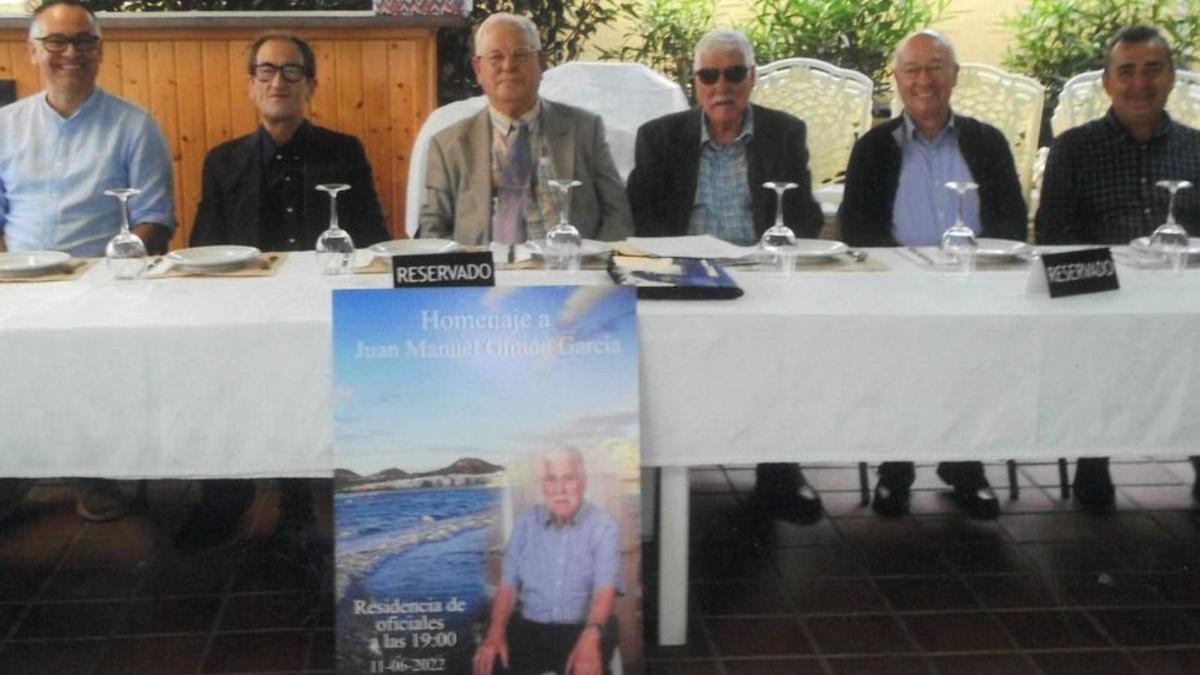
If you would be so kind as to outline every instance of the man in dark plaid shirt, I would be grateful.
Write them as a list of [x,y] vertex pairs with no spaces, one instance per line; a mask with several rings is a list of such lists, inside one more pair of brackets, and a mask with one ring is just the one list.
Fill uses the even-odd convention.
[[[1167,217],[1169,193],[1155,184],[1168,179],[1191,181],[1197,188],[1179,191],[1174,210],[1176,219],[1193,234],[1200,231],[1200,131],[1173,121],[1164,109],[1174,83],[1174,65],[1170,47],[1155,27],[1136,24],[1120,30],[1109,43],[1102,84],[1113,102],[1106,116],[1065,132],[1053,143],[1047,163],[1040,205],[1036,218],[1036,237],[1038,244],[1126,244],[1135,238],[1151,234]],[[1080,458],[1074,482],[1075,498],[1089,511],[1107,511],[1113,507],[1115,492],[1108,470],[1108,458]],[[1193,485],[1193,498],[1200,507],[1200,481]],[[1190,458],[1200,476],[1200,457]]]

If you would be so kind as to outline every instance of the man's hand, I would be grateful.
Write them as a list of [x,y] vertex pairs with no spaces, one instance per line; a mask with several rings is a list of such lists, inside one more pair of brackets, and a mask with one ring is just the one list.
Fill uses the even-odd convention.
[[474,675],[491,675],[497,656],[506,670],[509,666],[509,658],[507,641],[503,634],[495,635],[489,634],[477,650],[474,657],[473,666]]
[[601,652],[601,641],[599,631],[591,627],[584,629],[572,650],[568,658],[565,669],[565,675],[602,675],[603,671]]

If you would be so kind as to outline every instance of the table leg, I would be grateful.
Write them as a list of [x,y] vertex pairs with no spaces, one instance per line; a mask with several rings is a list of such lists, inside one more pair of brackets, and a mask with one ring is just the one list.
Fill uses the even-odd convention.
[[659,560],[659,644],[664,645],[681,645],[686,643],[687,615],[688,573],[689,467],[662,467],[661,472],[660,497]]

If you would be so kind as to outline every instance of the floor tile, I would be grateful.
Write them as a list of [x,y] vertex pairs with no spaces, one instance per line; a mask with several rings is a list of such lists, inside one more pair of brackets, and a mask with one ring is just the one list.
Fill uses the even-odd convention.
[[1137,485],[1176,484],[1180,482],[1179,477],[1168,468],[1153,462],[1138,461],[1134,462],[1110,461],[1110,474],[1117,485]]
[[674,660],[670,661],[647,661],[644,671],[645,675],[719,675],[719,671],[716,662],[707,660]]
[[1056,607],[1058,603],[1055,597],[1037,575],[996,575],[963,577],[963,581],[984,606],[994,608],[1033,608]]
[[1130,608],[1132,609],[1093,610],[1089,612],[1119,646],[1147,646],[1200,645],[1200,633],[1179,610],[1172,608]]
[[929,544],[898,543],[890,545],[873,545],[862,548],[863,566],[873,575],[919,575],[944,574],[952,571],[949,563],[944,557],[940,549]]
[[813,649],[798,619],[788,618],[709,618],[703,620],[712,639],[717,655],[722,657],[752,655],[800,655],[813,653]]
[[1098,632],[1084,613],[1076,611],[1038,611],[997,612],[993,616],[1009,633],[1021,647],[1028,649],[1054,649],[1098,647],[1109,646],[1108,640]]
[[862,553],[851,547],[836,546],[832,547],[780,549],[770,552],[780,573],[785,580],[824,577],[862,576],[866,574]]
[[773,659],[762,658],[751,660],[722,660],[722,665],[728,675],[824,675],[824,670],[819,659],[814,658],[802,659]]
[[119,567],[117,568],[103,568],[63,569],[54,574],[43,595],[43,599],[54,600],[81,599],[113,599],[129,597],[141,578],[141,569],[134,567]]
[[985,613],[952,612],[954,613],[910,614],[902,615],[900,618],[917,644],[926,652],[961,652],[1003,650],[1013,648],[1002,627]]
[[689,610],[697,615],[768,614],[786,614],[794,611],[775,581],[771,579],[759,579],[751,581],[697,583],[691,586],[689,598]]
[[1037,653],[1030,656],[1045,673],[1057,675],[1133,675],[1139,672],[1130,660],[1118,651],[1094,651],[1090,652]]
[[913,648],[894,617],[885,615],[840,615],[834,616],[813,617],[805,620],[816,641],[818,648],[822,654],[854,654],[888,652],[912,652]]
[[213,629],[221,602],[219,595],[206,597],[178,597],[174,598],[132,601],[126,606],[124,618],[116,632],[123,635],[142,635],[165,633],[207,632]]
[[206,639],[205,635],[126,638],[111,640],[94,675],[169,675],[177,673],[195,673],[199,669]]
[[1194,675],[1200,667],[1200,649],[1194,648],[1185,648],[1181,649],[1162,649],[1129,651],[1127,655],[1143,672],[1155,675]]
[[700,618],[689,618],[687,627],[685,644],[681,645],[668,646],[658,645],[653,628],[655,617],[647,615],[645,621],[646,637],[643,641],[646,659],[688,659],[707,658],[714,655],[705,634]]
[[26,605],[19,603],[0,603],[0,642],[3,641],[21,618],[27,609]]
[[76,675],[90,672],[106,646],[106,642],[102,640],[55,640],[32,642],[9,642],[0,647],[0,673],[48,675]]
[[303,668],[308,646],[308,636],[305,631],[219,634],[214,637],[201,672],[208,673],[242,673],[299,670]]
[[885,657],[854,657],[832,658],[827,660],[834,675],[877,675],[884,673],[891,675],[925,675],[929,672],[924,662],[920,658],[904,656],[889,656]]
[[938,675],[1041,675],[1031,660],[1020,654],[993,654],[983,655],[931,655],[930,661]]
[[334,670],[336,666],[336,643],[334,630],[313,632],[307,666],[306,670]]
[[921,578],[898,578],[878,579],[877,583],[881,593],[896,610],[903,611],[966,609],[979,608],[978,603],[964,584],[955,577],[925,577]]
[[965,574],[1032,572],[1039,571],[1036,562],[1028,556],[1020,546],[996,541],[944,545],[941,550],[942,556],[954,571]]
[[264,594],[232,595],[226,598],[218,629],[222,631],[231,631],[251,629],[292,628],[315,625],[318,608],[318,599],[313,593],[262,593]]
[[794,607],[802,614],[852,613],[857,612],[879,612],[888,610],[885,602],[869,579],[815,579],[809,578],[789,582],[785,587]]
[[1175,485],[1135,486],[1123,486],[1119,489],[1141,508],[1147,510],[1177,510],[1186,511],[1192,509],[1191,485]]
[[1089,607],[1155,604],[1160,600],[1154,589],[1152,578],[1139,574],[1101,572],[1081,575],[1053,575],[1045,578],[1046,585],[1061,599],[1064,605]]
[[82,637],[104,637],[110,635],[115,630],[123,610],[123,605],[119,602],[89,602],[67,602],[35,605],[17,630],[16,636],[21,639],[32,638]]

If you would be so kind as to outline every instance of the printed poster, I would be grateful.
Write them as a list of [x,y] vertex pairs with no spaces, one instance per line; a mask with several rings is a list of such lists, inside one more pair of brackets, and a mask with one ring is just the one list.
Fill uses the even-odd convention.
[[588,671],[640,673],[642,668],[639,509],[639,456],[637,327],[634,289],[613,286],[335,290],[333,308],[337,657],[339,673],[560,673]]

